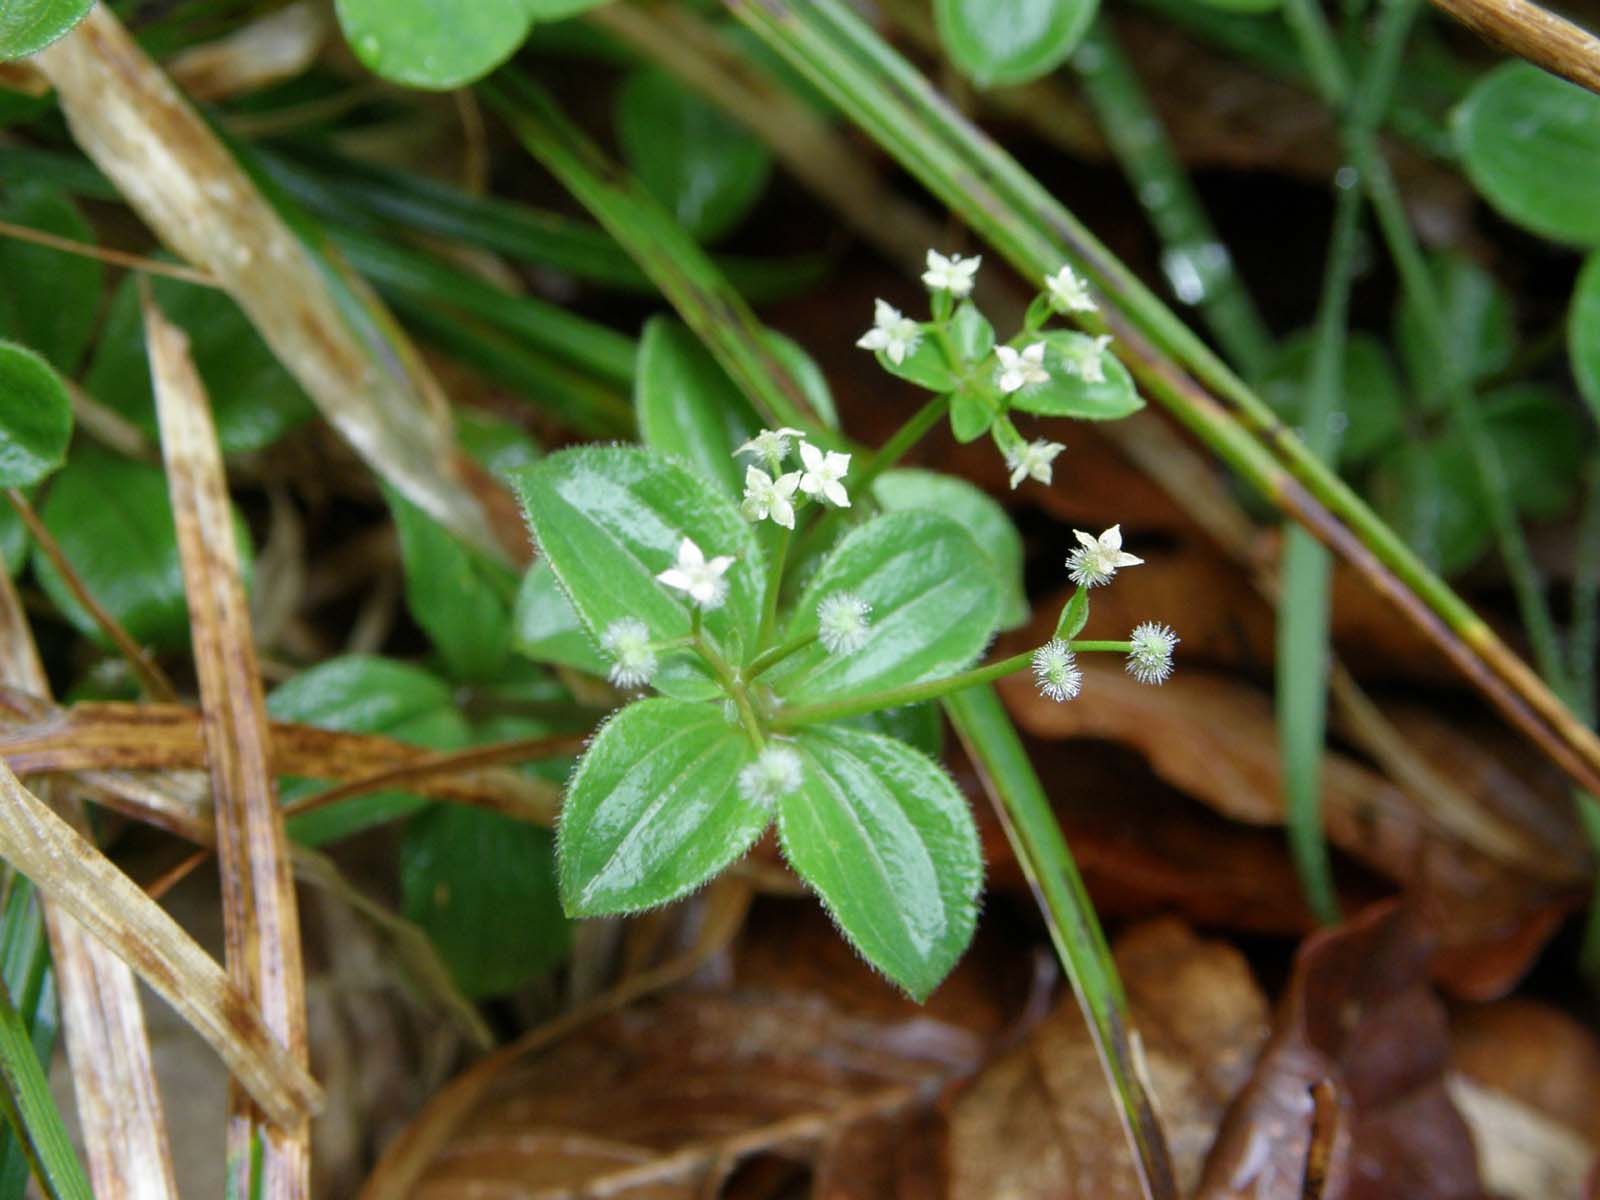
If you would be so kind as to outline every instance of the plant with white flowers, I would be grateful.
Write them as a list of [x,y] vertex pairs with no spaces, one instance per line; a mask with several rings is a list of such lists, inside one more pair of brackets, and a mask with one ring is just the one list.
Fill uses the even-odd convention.
[[[1141,560],[1122,549],[1120,526],[1079,540],[1066,569],[1078,587],[1046,645],[978,665],[996,633],[1028,622],[1020,538],[1000,505],[963,479],[894,468],[895,460],[944,414],[979,406],[1016,482],[1049,479],[1060,443],[1020,436],[1007,410],[1085,415],[1098,394],[1102,417],[1133,406],[1113,383],[1087,384],[1070,365],[1092,337],[1038,327],[1057,308],[1080,313],[1086,295],[1067,274],[1048,280],[1034,321],[1013,346],[1000,346],[970,300],[979,260],[932,254],[926,277],[935,318],[920,326],[883,302],[862,343],[897,373],[945,382],[941,396],[874,455],[861,455],[826,421],[761,428],[739,392],[719,389],[692,338],[652,322],[641,345],[637,404],[646,446],[586,446],[558,452],[513,475],[541,554],[518,595],[518,645],[533,656],[607,677],[628,701],[600,727],[570,780],[557,836],[561,899],[572,915],[624,914],[667,903],[695,889],[747,852],[770,827],[793,870],[813,888],[860,953],[914,996],[925,996],[957,960],[972,935],[982,871],[977,833],[967,804],[937,760],[942,745],[937,700],[1015,672],[1030,672],[1045,696],[1065,703],[1085,687],[1080,654],[1121,652],[1136,679],[1157,684],[1170,673],[1174,634],[1150,622],[1124,642],[1081,641],[1090,591]],[[1107,357],[1106,381],[1125,378]]]
[[1044,327],[1057,315],[1080,321],[1096,319],[1097,308],[1087,283],[1069,264],[1042,279],[1043,288],[1027,309],[1022,328],[1009,343],[997,344],[994,329],[971,299],[981,260],[929,251],[922,281],[930,291],[930,319],[919,324],[882,299],[875,301],[874,323],[855,344],[874,353],[888,372],[938,394],[921,418],[927,424],[947,414],[956,439],[966,443],[988,434],[1005,459],[1013,488],[1030,479],[1047,485],[1053,481],[1053,461],[1066,446],[1045,438],[1028,439],[1016,428],[1013,413],[1104,421],[1126,416],[1143,406],[1130,376],[1110,351],[1111,336]]

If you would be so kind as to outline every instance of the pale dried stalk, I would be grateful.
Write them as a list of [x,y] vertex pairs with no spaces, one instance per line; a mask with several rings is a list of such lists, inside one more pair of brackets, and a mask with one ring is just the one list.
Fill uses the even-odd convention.
[[[283,821],[272,771],[268,724],[220,451],[205,391],[189,355],[187,335],[165,319],[147,287],[142,295],[146,342],[190,618],[217,837],[227,964],[230,976],[259,1007],[267,1026],[301,1065],[308,1062],[304,983],[298,916]],[[226,1161],[238,1196],[250,1195],[254,1164],[265,1200],[297,1200],[309,1194],[309,1121],[270,1125],[250,1098],[235,1087],[230,1097]]]
[[286,1125],[302,1121],[321,1104],[320,1090],[303,1067],[276,1041],[247,997],[229,981],[225,973],[169,915],[92,845],[23,786],[6,766],[0,763],[0,855],[31,880],[45,897],[76,919],[85,930],[121,958],[215,1049],[233,1075],[273,1119]]
[[255,91],[301,74],[314,63],[329,33],[329,20],[322,7],[307,0],[297,1],[245,24],[214,41],[187,48],[166,62],[166,68],[175,83],[195,99],[211,101]]
[[1497,46],[1573,83],[1600,95],[1600,39],[1571,21],[1526,0],[1433,0],[1434,5]]
[[448,406],[436,382],[375,298],[353,278],[344,280],[366,311],[346,315],[318,263],[159,68],[144,54],[105,5],[97,5],[74,31],[34,57],[34,62],[54,86],[74,137],[161,240],[180,257],[208,272],[233,296],[286,368],[369,464],[398,490],[470,543],[502,559],[507,555],[480,506],[456,479]]
[[[92,1186],[99,1200],[156,1200],[177,1195],[164,1118],[138,991],[131,969],[47,897],[41,906],[50,942],[68,1061]],[[40,694],[48,694],[48,683],[19,600],[8,576],[0,571],[0,679]],[[82,809],[74,800],[58,801],[41,783],[38,796],[49,804],[53,799],[65,818],[82,830]]]

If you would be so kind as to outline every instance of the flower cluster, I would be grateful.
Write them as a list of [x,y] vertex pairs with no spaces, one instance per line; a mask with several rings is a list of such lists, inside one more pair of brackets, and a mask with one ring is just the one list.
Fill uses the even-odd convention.
[[751,454],[765,461],[766,469],[751,465],[746,468],[742,512],[752,521],[771,519],[781,527],[792,530],[795,526],[795,498],[797,493],[842,508],[850,507],[851,502],[842,482],[848,471],[852,455],[834,451],[823,451],[803,440],[797,447],[802,469],[784,473],[782,467],[789,454],[790,438],[803,436],[799,430],[781,428],[774,430],[763,430],[734,450],[735,456]]

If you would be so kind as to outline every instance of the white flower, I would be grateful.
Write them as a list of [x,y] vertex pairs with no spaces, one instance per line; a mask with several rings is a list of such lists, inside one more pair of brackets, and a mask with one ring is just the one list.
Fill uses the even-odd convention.
[[1066,561],[1071,580],[1078,585],[1091,588],[1108,582],[1120,568],[1142,564],[1143,560],[1122,550],[1122,538],[1119,525],[1114,525],[1096,537],[1081,530],[1073,531],[1081,546],[1070,553]]
[[748,466],[746,474],[742,509],[746,517],[753,521],[760,521],[769,517],[780,526],[792,530],[795,526],[795,515],[792,498],[800,483],[801,476],[799,472],[786,473],[775,480],[764,471],[754,466]]
[[1082,682],[1082,671],[1076,664],[1074,653],[1066,642],[1057,638],[1038,648],[1032,656],[1032,668],[1036,684],[1042,695],[1057,702],[1073,699],[1080,693]]
[[945,256],[931,249],[927,253],[927,269],[921,277],[922,282],[932,290],[947,290],[956,298],[966,297],[972,290],[975,275],[981,262],[981,256],[965,258],[959,255]]
[[1044,282],[1052,307],[1060,313],[1083,312],[1097,311],[1097,306],[1089,292],[1087,282],[1075,273],[1069,264],[1064,264],[1055,275],[1045,275]]
[[860,337],[856,343],[859,348],[884,352],[891,362],[898,366],[914,350],[921,336],[921,327],[917,322],[903,316],[901,312],[880,298],[875,303],[875,326]]
[[840,482],[848,471],[851,454],[832,451],[824,452],[803,441],[799,447],[799,455],[804,469],[799,482],[799,489],[807,495],[824,499],[838,507],[849,507],[851,503],[848,495]]
[[1067,368],[1070,372],[1086,382],[1093,383],[1104,382],[1103,357],[1112,340],[1110,334],[1091,338],[1084,336],[1074,338],[1062,350],[1062,357]]
[[739,787],[746,799],[759,803],[769,805],[800,787],[803,780],[803,766],[799,755],[792,749],[779,745],[767,745],[755,760],[740,770],[738,778]]
[[1042,365],[1046,349],[1045,342],[1036,342],[1019,352],[1008,346],[997,346],[994,351],[1000,362],[996,378],[997,385],[1002,393],[1013,393],[1029,385],[1047,382],[1050,377]]
[[1051,483],[1053,473],[1052,462],[1065,449],[1064,445],[1040,439],[1019,447],[1008,449],[1005,456],[1006,465],[1011,469],[1010,485],[1013,490],[1027,477],[1045,484]]
[[734,458],[746,453],[752,453],[766,461],[775,468],[789,453],[789,439],[803,436],[803,431],[786,427],[777,429],[764,429],[733,451]]
[[1180,640],[1171,627],[1154,622],[1145,622],[1136,627],[1130,635],[1131,648],[1126,661],[1126,670],[1141,683],[1160,685],[1171,675],[1173,650]]
[[657,670],[658,660],[651,642],[650,631],[643,621],[630,617],[611,622],[601,637],[602,647],[613,659],[608,676],[615,685],[626,688],[638,688],[648,683]]
[[848,592],[836,592],[825,596],[818,606],[817,613],[819,625],[818,638],[830,654],[848,654],[860,649],[868,638],[871,606],[855,594]]
[[676,565],[657,574],[656,579],[667,586],[687,593],[692,601],[706,609],[713,609],[721,605],[726,593],[727,583],[723,576],[735,560],[732,556],[717,556],[708,561],[699,547],[689,537],[684,537],[678,547]]

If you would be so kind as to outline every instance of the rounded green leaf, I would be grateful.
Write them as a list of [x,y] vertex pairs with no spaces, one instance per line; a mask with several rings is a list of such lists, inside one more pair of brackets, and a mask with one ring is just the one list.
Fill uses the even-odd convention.
[[12,343],[0,342],[0,487],[26,487],[42,480],[63,463],[72,429],[71,401],[62,380],[44,359],[28,349]]
[[935,0],[935,15],[942,43],[953,64],[980,87],[1015,85],[1037,79],[1058,67],[1074,49],[1090,25],[1098,8],[1096,0]]
[[[1341,413],[1342,432],[1339,442],[1339,462],[1349,464],[1366,461],[1395,438],[1401,431],[1405,401],[1398,379],[1381,342],[1370,334],[1354,333],[1346,341],[1342,370]],[[1312,333],[1303,330],[1282,342],[1258,385],[1263,397],[1287,424],[1298,424],[1313,350]]]
[[895,363],[882,351],[875,352],[878,363],[889,373],[932,391],[941,393],[954,390],[957,380],[937,339],[925,332],[912,349],[899,363]]
[[982,879],[982,859],[977,831],[965,801],[944,771],[925,755],[894,739],[836,727],[803,730],[794,743],[804,762],[801,788],[779,799],[778,834],[788,862],[817,893],[840,928],[866,959],[918,1001],[930,994],[958,960],[972,937]]
[[[41,518],[92,595],[141,643],[165,652],[187,650],[189,643],[188,615],[175,529],[163,471],[92,448],[78,451],[54,479],[40,511]],[[94,620],[77,602],[51,562],[35,548],[34,569],[41,586],[64,617],[83,634],[102,644],[106,642]],[[251,566],[250,546],[245,524],[234,514],[247,585]]]
[[1538,384],[1513,384],[1486,394],[1481,400],[1485,430],[1497,449],[1508,492],[1518,511],[1530,517],[1548,519],[1561,516],[1574,502],[1586,458],[1594,440],[1592,426],[1558,391]]
[[519,587],[513,611],[513,648],[535,661],[570,666],[597,676],[606,674],[608,666],[559,583],[547,560],[540,558],[531,565]]
[[945,676],[966,667],[979,656],[996,629],[1000,603],[993,567],[965,528],[951,517],[926,511],[889,512],[862,525],[841,540],[808,583],[789,620],[784,641],[813,634],[818,628],[817,606],[824,597],[836,592],[851,592],[871,606],[869,630],[863,646],[847,654],[831,655],[819,642],[795,654],[769,674],[773,686],[786,702],[798,704],[840,699]]
[[542,450],[532,436],[521,426],[480,410],[458,407],[455,411],[455,431],[458,445],[497,478],[505,478],[511,471],[531,465],[542,457]]
[[[315,414],[313,403],[283,367],[232,299],[217,291],[166,278],[149,280],[163,313],[189,335],[191,355],[208,393],[222,449],[231,454],[260,450]],[[136,280],[130,275],[114,296],[84,384],[94,398],[128,418],[152,438],[159,437]]]
[[673,901],[696,888],[747,851],[771,822],[767,804],[741,793],[736,776],[755,756],[745,732],[725,718],[720,704],[651,699],[631,704],[606,723],[587,751],[570,783],[558,830],[558,871],[562,901],[569,915],[587,916],[636,911]]
[[[93,335],[100,308],[104,269],[98,259],[9,238],[0,242],[0,334],[27,345],[44,355],[58,370],[74,376]],[[8,184],[0,214],[7,221],[90,246],[96,242],[94,231],[68,194],[55,186],[40,180]]]
[[1454,130],[1465,170],[1472,182],[1494,208],[1511,221],[1546,237],[1585,246],[1600,245],[1600,144],[1600,97],[1524,62],[1512,60],[1487,73],[1473,87],[1455,113]]
[[1435,407],[1455,387],[1466,386],[1500,372],[1510,363],[1517,338],[1510,297],[1489,272],[1462,254],[1447,254],[1434,257],[1429,264],[1442,310],[1444,347],[1436,347],[1410,298],[1404,295],[1395,312],[1395,337],[1415,393]]
[[654,317],[645,324],[639,347],[634,396],[641,436],[648,445],[678,458],[718,483],[730,497],[742,496],[745,467],[755,460],[735,460],[734,450],[762,428],[761,418],[689,328],[670,318]]
[[949,335],[957,353],[965,363],[981,362],[992,353],[995,343],[995,334],[991,323],[987,320],[973,303],[966,301],[958,306],[949,323]]
[[335,7],[344,35],[360,61],[373,72],[393,82],[419,88],[441,90],[457,88],[481,78],[510,57],[526,37],[531,21],[530,0],[474,0],[471,4],[451,0],[336,0]]
[[[597,645],[606,628],[623,617],[641,620],[659,642],[683,637],[691,631],[688,599],[658,582],[655,576],[675,564],[682,539],[691,539],[707,557],[730,554],[736,560],[724,577],[728,587],[723,605],[705,614],[704,629],[732,659],[743,657],[745,632],[756,628],[765,578],[764,560],[751,527],[731,501],[704,478],[656,452],[625,446],[593,446],[563,450],[512,476],[540,549]],[[654,682],[660,690],[687,697],[705,697],[716,693],[698,660],[681,652],[666,658]]]
[[1012,629],[1026,622],[1030,614],[1023,578],[1024,554],[1021,537],[1003,507],[996,500],[964,479],[931,471],[906,469],[887,472],[874,482],[873,494],[886,511],[914,509],[938,512],[962,524],[991,565],[1001,594],[1000,629]]
[[1456,437],[1422,442],[1400,441],[1376,462],[1368,490],[1377,513],[1433,568],[1448,576],[1472,565],[1491,545],[1492,532],[1472,458],[1466,446]]
[[617,134],[622,155],[641,183],[696,239],[711,240],[728,230],[744,216],[763,191],[771,170],[771,157],[762,142],[683,85],[661,67],[650,66],[634,71],[622,85],[617,102]]
[[1600,252],[1590,256],[1585,262],[1576,283],[1570,309],[1568,328],[1568,345],[1574,378],[1596,421],[1600,423]]
[[1138,394],[1131,376],[1121,362],[1107,351],[1099,355],[1103,380],[1092,382],[1083,379],[1069,356],[1075,352],[1088,352],[1094,339],[1076,331],[1054,330],[1041,335],[1047,347],[1044,366],[1050,377],[1048,381],[1023,388],[1009,397],[1011,408],[1040,415],[1093,420],[1121,419],[1144,407],[1144,401]]
[[404,914],[427,933],[460,989],[470,997],[488,997],[514,992],[562,960],[570,942],[570,927],[560,907],[555,880],[553,835],[548,831],[500,813],[466,806],[439,804],[410,820],[401,838],[398,855]]
[[959,443],[966,444],[976,440],[989,432],[999,414],[988,392],[980,389],[964,388],[953,393],[950,398],[950,424],[953,436]]
[[0,6],[0,61],[28,56],[47,46],[68,32],[88,14],[94,0],[8,0]]
[[[265,700],[271,717],[342,732],[382,735],[439,751],[467,746],[470,732],[450,684],[421,668],[376,656],[352,655],[324,661],[282,683]],[[296,840],[313,845],[323,844],[425,808],[429,800],[413,793],[383,791],[360,796],[289,819],[288,830]],[[286,803],[323,787],[323,783],[291,777],[282,781],[279,796]]]

